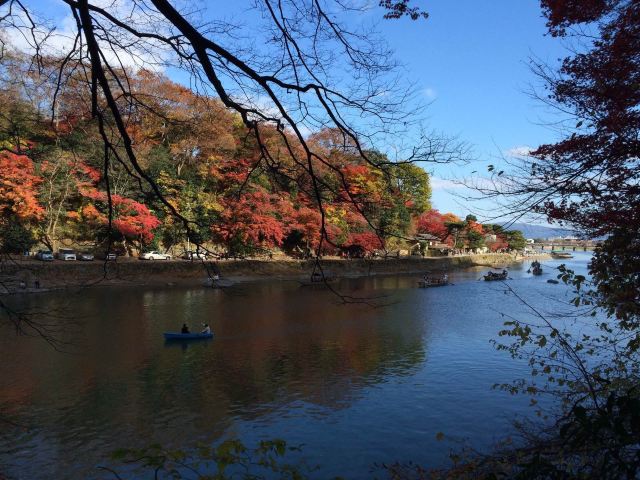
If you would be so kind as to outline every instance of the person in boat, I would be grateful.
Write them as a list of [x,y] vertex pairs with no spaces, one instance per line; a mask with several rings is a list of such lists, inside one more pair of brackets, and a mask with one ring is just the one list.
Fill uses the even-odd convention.
[[502,275],[505,276],[507,275],[507,271],[504,269],[503,268]]
[[181,329],[181,333],[184,334],[189,334],[190,332],[189,328],[186,323],[183,323],[183,325]]
[[206,334],[210,334],[211,332],[211,330],[208,324],[205,323],[204,326],[203,330],[199,333]]

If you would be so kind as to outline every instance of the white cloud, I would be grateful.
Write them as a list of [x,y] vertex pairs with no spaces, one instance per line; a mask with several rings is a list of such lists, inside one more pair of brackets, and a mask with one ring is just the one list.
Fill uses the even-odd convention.
[[534,149],[528,146],[517,146],[512,148],[511,148],[504,152],[506,156],[511,157],[516,157],[514,158],[528,156]]
[[[40,44],[42,54],[61,57],[67,54],[73,47],[77,32],[76,21],[70,13],[53,21],[40,11],[30,8],[30,15],[38,20],[35,22],[56,28],[50,32],[46,29],[30,31],[31,25],[24,12],[15,9],[12,11],[15,28],[6,28],[10,47],[27,54],[35,54],[35,42]],[[127,46],[126,49],[117,48],[101,39],[97,39],[107,60],[113,66],[122,66],[135,69],[142,68],[159,71],[163,70],[165,65],[172,55],[169,47],[155,40],[139,40],[121,29],[115,28],[118,41]],[[132,0],[93,0],[92,4],[104,8],[111,14],[125,23],[144,31],[151,31],[155,33],[168,33],[161,30],[161,26],[156,25],[152,19],[136,8]],[[96,14],[96,18],[106,27],[111,26],[107,20]],[[0,9],[0,14],[8,13],[6,9]],[[32,35],[36,37],[34,42]]]
[[422,90],[423,95],[428,99],[431,100],[435,99],[437,97],[437,93],[436,90],[430,87],[427,87]]
[[465,188],[464,185],[451,180],[435,177],[431,177],[430,181],[432,190],[441,190],[458,189]]

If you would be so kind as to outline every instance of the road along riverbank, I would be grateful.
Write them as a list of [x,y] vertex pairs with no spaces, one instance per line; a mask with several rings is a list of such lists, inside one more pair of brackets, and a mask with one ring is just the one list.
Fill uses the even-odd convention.
[[[157,285],[176,284],[191,285],[202,284],[209,274],[216,272],[228,282],[237,282],[263,280],[282,280],[309,279],[316,261],[290,259],[254,260],[192,261],[171,260],[167,261],[145,261],[123,258],[116,261],[105,262],[101,261],[86,262],[62,261],[45,262],[32,260],[4,259],[0,262],[0,294],[22,293],[33,293],[55,289],[117,285]],[[325,276],[334,278],[450,271],[481,266],[491,268],[505,267],[512,263],[548,257],[546,255],[530,256],[503,253],[439,257],[416,257],[385,259],[355,259],[325,258],[319,261]]]

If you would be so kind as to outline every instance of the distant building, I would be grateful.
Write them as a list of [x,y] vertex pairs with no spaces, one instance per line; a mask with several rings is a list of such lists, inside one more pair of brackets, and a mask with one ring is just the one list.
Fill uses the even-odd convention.
[[432,247],[439,243],[441,243],[440,242],[439,238],[433,235],[429,234],[418,234],[416,235],[415,236],[415,240],[419,242],[426,242],[427,246]]
[[493,234],[486,234],[484,237],[485,242],[490,242],[488,243],[496,242],[497,240],[497,235]]

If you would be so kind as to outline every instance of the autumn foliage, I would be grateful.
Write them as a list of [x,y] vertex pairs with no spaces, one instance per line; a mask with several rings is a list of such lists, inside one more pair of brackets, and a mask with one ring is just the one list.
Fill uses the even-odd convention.
[[44,211],[37,198],[38,188],[43,180],[36,174],[33,161],[25,155],[17,155],[8,151],[0,152],[0,217],[1,221],[8,221],[12,216],[24,221],[33,221],[41,218]]
[[[417,233],[431,233],[449,246],[468,247],[463,232],[452,233],[449,223],[461,221],[458,217],[431,209],[429,176],[421,167],[411,164],[392,164],[382,152],[367,151],[365,156],[359,154],[353,143],[334,130],[323,129],[310,135],[307,142],[324,157],[311,160],[315,177],[291,154],[301,147],[287,131],[284,138],[275,130],[263,129],[260,143],[237,117],[214,98],[201,95],[158,74],[144,70],[129,76],[136,102],[122,102],[122,112],[138,160],[166,202],[188,220],[190,239],[233,254],[278,249],[302,255],[327,254],[363,255],[388,247],[399,248],[394,238],[407,238]],[[104,153],[101,136],[90,116],[90,102],[82,95],[81,78],[74,79],[73,70],[58,97],[58,117],[53,124],[38,116],[37,106],[30,103],[30,92],[18,90],[12,82],[13,94],[3,96],[13,114],[0,123],[0,142],[24,149],[27,156],[4,152],[0,155],[0,207],[4,219],[13,215],[26,225],[40,241],[53,249],[60,240],[99,244],[114,241],[129,251],[151,248],[168,248],[186,241],[187,231],[184,222],[178,220],[138,174],[127,170],[119,159],[118,146],[110,154],[109,175],[105,175]],[[25,132],[18,145],[5,133],[9,131]],[[29,120],[17,126],[9,122],[23,118]],[[271,152],[267,157],[261,145],[267,144]],[[48,87],[44,81],[41,88],[55,90],[55,84]],[[467,227],[482,232],[478,223]],[[54,61],[47,67],[60,68]]]

